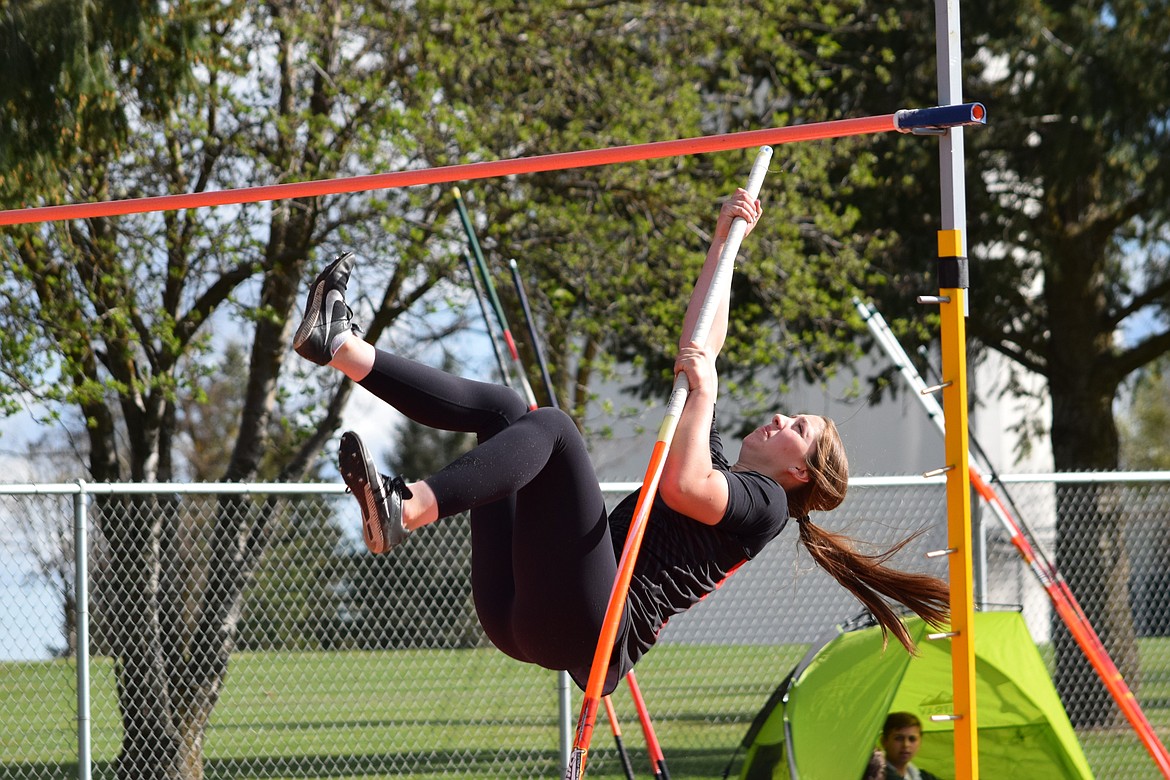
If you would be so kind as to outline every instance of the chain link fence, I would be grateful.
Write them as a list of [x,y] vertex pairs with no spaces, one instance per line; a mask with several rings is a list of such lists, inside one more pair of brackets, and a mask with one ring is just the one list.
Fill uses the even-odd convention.
[[[0,780],[137,777],[209,778],[559,777],[562,743],[581,700],[573,688],[571,710],[562,705],[562,676],[510,660],[490,647],[478,628],[470,596],[467,520],[453,517],[414,535],[396,553],[376,557],[366,553],[357,534],[358,506],[336,486],[172,486],[0,485]],[[694,610],[671,621],[658,647],[638,666],[639,682],[673,778],[721,778],[755,714],[809,646],[860,611],[855,601],[813,565],[792,528]],[[1060,568],[1090,615],[1123,613],[1128,636],[1103,635],[1147,714],[1165,739],[1170,723],[1170,475],[1004,477],[1013,512]],[[975,511],[985,524],[978,591],[987,603],[1019,606],[1064,693],[1065,702],[1097,778],[1154,778],[1158,771],[1097,680],[1078,680],[1075,655],[1040,586],[993,514]],[[945,561],[924,554],[946,546],[945,484],[919,478],[857,479],[844,506],[815,520],[881,549],[917,532],[895,561],[899,567],[945,575]],[[623,688],[613,696],[627,750],[639,776],[650,776],[650,764],[629,693]],[[625,777],[603,712],[593,738],[588,775],[599,779]],[[74,546],[80,537],[88,554],[75,563]]]

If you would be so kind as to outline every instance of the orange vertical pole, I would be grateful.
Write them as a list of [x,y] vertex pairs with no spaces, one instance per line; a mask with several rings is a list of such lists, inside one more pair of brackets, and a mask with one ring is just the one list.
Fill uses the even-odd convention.
[[[968,403],[965,324],[966,308],[966,291],[965,287],[940,287],[940,333],[942,352],[943,378],[942,403],[946,422],[945,447],[947,467],[947,485],[949,569],[953,698],[955,780],[978,780],[978,743],[975,686],[973,537],[972,528],[968,435]],[[944,253],[958,250],[961,245],[959,230],[940,231],[940,259],[958,261],[957,255]]]

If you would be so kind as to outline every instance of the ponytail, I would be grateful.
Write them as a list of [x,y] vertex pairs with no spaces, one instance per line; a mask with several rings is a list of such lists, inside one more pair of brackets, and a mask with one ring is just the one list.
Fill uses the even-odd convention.
[[949,620],[949,588],[946,582],[934,576],[904,572],[885,565],[892,557],[919,535],[915,533],[883,553],[871,555],[858,553],[849,537],[830,532],[812,523],[807,515],[811,511],[828,511],[842,504],[848,487],[849,463],[838,431],[832,420],[823,417],[825,424],[815,446],[806,459],[809,481],[789,494],[789,511],[798,521],[800,539],[818,565],[858,599],[873,615],[881,627],[885,642],[891,632],[913,654],[916,649],[904,624],[886,599],[901,603],[932,625],[940,626]]
[[868,555],[855,550],[849,537],[830,532],[814,524],[805,515],[798,519],[800,539],[817,564],[860,601],[873,615],[881,627],[885,642],[891,632],[909,652],[916,653],[916,648],[903,622],[886,599],[897,601],[934,626],[945,624],[949,618],[949,588],[943,580],[926,574],[904,572],[887,566],[886,562],[919,534],[913,534],[883,553]]

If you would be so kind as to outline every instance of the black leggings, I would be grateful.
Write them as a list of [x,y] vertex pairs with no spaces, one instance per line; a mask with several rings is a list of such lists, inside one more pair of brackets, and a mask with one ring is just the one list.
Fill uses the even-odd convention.
[[425,481],[437,496],[440,518],[471,510],[473,596],[478,616],[487,636],[501,651],[514,658],[560,671],[590,666],[617,569],[603,498],[582,437],[569,417],[556,408],[529,409],[520,397],[507,387],[463,378],[378,350],[371,373],[359,384],[415,422],[437,429],[476,433],[479,445]]

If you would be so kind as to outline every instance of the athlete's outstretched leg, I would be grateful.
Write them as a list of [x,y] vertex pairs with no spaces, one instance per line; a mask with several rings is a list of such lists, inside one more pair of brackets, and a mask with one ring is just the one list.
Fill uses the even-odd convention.
[[[433,520],[471,510],[473,593],[482,624],[493,642],[511,656],[556,669],[574,668],[590,663],[617,568],[602,495],[584,442],[571,419],[558,409],[541,408],[527,414],[435,474],[408,486],[414,497],[381,511],[398,512],[397,519],[411,530]],[[368,482],[390,483],[375,472],[350,486],[356,494]],[[422,510],[431,512],[430,519],[419,519]],[[343,444],[357,436],[346,434]]]
[[516,391],[505,386],[468,379],[380,350],[375,350],[370,372],[358,384],[414,421],[431,428],[475,433],[481,443],[520,418],[529,410]]
[[527,406],[516,393],[507,387],[470,380],[379,350],[355,337],[357,331],[345,295],[355,256],[347,252],[328,265],[313,281],[306,303],[304,317],[294,337],[294,349],[303,357],[317,364],[333,366],[416,422],[433,428],[476,433],[482,442],[527,412]]

